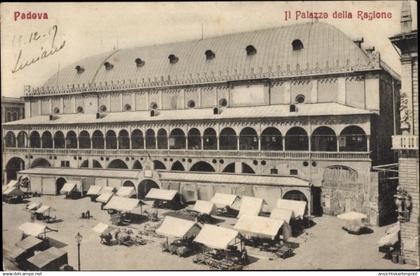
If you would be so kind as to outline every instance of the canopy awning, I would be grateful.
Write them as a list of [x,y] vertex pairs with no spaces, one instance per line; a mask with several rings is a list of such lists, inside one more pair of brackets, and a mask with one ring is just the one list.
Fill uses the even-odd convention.
[[156,231],[158,234],[170,237],[181,238],[186,238],[195,236],[199,232],[201,228],[196,222],[188,220],[181,219],[170,216],[166,216],[162,224]]
[[293,210],[294,217],[299,218],[303,218],[305,214],[306,206],[306,201],[289,200],[283,199],[278,199],[276,204],[276,208],[283,209]]
[[43,203],[37,202],[32,202],[28,204],[27,209],[30,210],[34,210],[39,208],[42,204]]
[[366,219],[367,219],[367,215],[366,215],[362,213],[351,211],[352,212],[348,212],[338,215],[337,218],[344,220],[353,220],[362,221]]
[[50,248],[35,255],[27,260],[30,263],[34,266],[40,269],[41,269],[67,254],[67,252],[62,250],[55,247],[50,247]]
[[[20,257],[28,251],[20,247],[15,246],[15,247],[12,248],[4,255],[8,258],[13,261],[17,261],[19,258]],[[5,253],[6,250],[2,251]]]
[[33,236],[30,236],[16,243],[15,246],[21,248],[25,250],[29,250],[35,247],[36,247],[42,243],[44,242],[42,240],[37,238]]
[[100,194],[105,193],[113,192],[115,188],[116,191],[117,189],[118,188],[111,186],[104,186],[101,191]]
[[64,185],[60,191],[61,194],[73,192],[72,191],[75,189],[77,184],[74,182],[68,182],[64,184]]
[[264,204],[266,204],[266,203],[263,199],[254,197],[250,197],[244,196],[241,201],[240,210],[238,216],[239,217],[244,216],[242,215],[258,216],[261,211]]
[[24,234],[32,236],[38,236],[44,233],[45,233],[48,228],[47,226],[42,224],[36,223],[31,223],[27,222],[29,223],[25,223],[19,226],[19,230],[21,230]]
[[98,223],[95,227],[92,228],[92,230],[100,234],[103,234],[107,232],[111,231],[116,228],[114,226],[110,226],[106,224],[102,223]]
[[15,196],[19,196],[23,195],[23,191],[21,190],[19,189],[21,188],[15,187],[10,187],[6,189],[3,193],[4,196],[8,196],[11,197]]
[[210,248],[221,249],[225,249],[229,246],[237,243],[236,239],[238,236],[238,231],[214,225],[205,224],[200,232],[194,240],[195,242],[200,243]]
[[109,201],[104,207],[104,209],[113,209],[118,211],[127,212],[133,211],[140,203],[140,199],[134,199],[117,196],[113,196]]
[[101,193],[97,199],[95,200],[98,202],[106,203],[112,198],[114,194],[111,192],[104,192],[106,193]]
[[274,239],[279,232],[282,226],[284,221],[280,220],[273,219],[265,217],[244,215],[244,216],[240,217],[235,226],[234,225],[234,229],[238,230],[241,234],[245,236],[267,238]]
[[42,214],[50,210],[51,208],[50,206],[46,205],[42,205],[42,206],[38,208],[35,212],[35,213]]
[[378,245],[379,247],[384,246],[392,246],[396,244],[399,240],[399,232],[391,232],[393,233],[388,234],[383,237],[378,241]]
[[131,196],[136,195],[136,193],[135,188],[131,186],[126,186],[128,187],[120,187],[117,192],[116,194],[117,196],[126,197],[130,198]]
[[103,187],[99,185],[92,185],[87,192],[87,195],[99,195]]
[[214,203],[209,201],[197,200],[193,208],[193,210],[199,213],[204,214],[210,215],[215,211],[216,207]]
[[10,180],[9,183],[4,186],[3,186],[2,190],[4,191],[8,189],[9,188],[13,187],[17,187],[19,182],[16,180]]
[[270,214],[270,217],[271,219],[282,220],[288,223],[290,223],[291,218],[295,217],[294,216],[293,210],[285,209],[273,208]]
[[215,194],[210,201],[214,203],[215,203],[217,208],[223,208],[227,206],[232,207],[235,202],[235,201],[239,200],[239,196],[231,194],[215,193]]
[[177,191],[173,190],[169,190],[152,188],[148,193],[145,198],[147,199],[164,200],[170,201],[174,199],[177,193]]

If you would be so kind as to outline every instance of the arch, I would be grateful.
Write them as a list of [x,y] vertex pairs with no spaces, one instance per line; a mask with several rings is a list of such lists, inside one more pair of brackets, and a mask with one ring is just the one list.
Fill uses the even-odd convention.
[[146,148],[149,149],[155,149],[156,147],[156,142],[155,131],[152,129],[148,129],[146,132]]
[[30,147],[33,148],[40,148],[41,146],[40,136],[38,132],[36,131],[32,131],[30,135]]
[[158,184],[154,181],[150,179],[146,179],[142,181],[138,184],[137,193],[138,200],[139,199],[144,199],[147,194],[152,188],[156,188],[159,189],[159,188]]
[[323,182],[330,182],[335,183],[339,182],[348,183],[357,183],[358,181],[358,171],[350,167],[342,165],[333,165],[326,168],[325,169],[323,175]]
[[85,160],[81,163],[80,168],[88,168],[89,166],[89,160]]
[[211,172],[215,172],[215,170],[212,165],[208,163],[203,161],[200,161],[196,163],[191,167],[190,171],[196,171]]
[[124,182],[122,186],[125,187],[134,187],[135,189],[135,186],[133,182],[129,180],[128,180],[124,181]]
[[235,131],[231,128],[227,127],[228,128],[225,128],[221,131],[219,139],[219,146],[220,150],[237,150],[237,136]]
[[103,133],[99,130],[95,130],[92,135],[92,148],[95,149],[104,149],[104,137]]
[[157,139],[158,149],[168,149],[168,141],[167,132],[166,130],[162,128],[163,129],[159,129],[157,133]]
[[59,131],[58,131],[54,133],[54,148],[65,148],[65,140],[66,142],[63,132]]
[[117,169],[128,169],[128,167],[126,163],[120,159],[116,159],[112,160],[108,165],[109,170],[110,168]]
[[163,162],[162,162],[158,160],[154,160],[153,162],[154,166],[154,169],[157,170],[166,170],[166,167]]
[[133,132],[132,130],[131,139],[132,145],[132,149],[143,149],[144,147],[144,140],[143,133],[141,130],[137,129],[136,128]]
[[241,166],[242,164],[241,172],[247,174],[255,174],[255,171],[247,164],[243,162],[242,162]]
[[135,170],[142,170],[143,168],[142,163],[141,165],[140,161],[136,160],[133,165],[132,169]]
[[289,129],[287,133],[286,134],[286,146],[286,150],[290,150],[299,151],[308,150],[308,145],[309,147],[308,141],[308,137],[307,133],[303,128],[299,127],[294,127],[290,129]]
[[304,201],[308,202],[308,200],[304,193],[298,190],[289,190],[284,194],[282,198],[284,199],[300,201]]
[[277,151],[281,151],[283,149],[282,140],[282,135],[280,131],[277,128],[273,127],[269,127],[265,129],[264,129],[261,135],[261,150]]
[[311,138],[311,150],[314,151],[337,151],[337,138],[335,132],[331,128],[324,126],[323,126],[316,128],[313,132]]
[[7,184],[10,180],[16,180],[17,178],[17,172],[25,169],[25,164],[24,160],[18,157],[12,157],[7,163],[5,168],[6,174],[6,180]]
[[172,171],[185,171],[185,169],[181,162],[177,161],[175,162],[174,162],[171,168]]
[[77,148],[77,136],[75,132],[73,131],[69,131],[66,136],[66,148]]
[[239,138],[240,148],[242,150],[258,150],[258,137],[257,133],[254,129],[250,127],[247,127],[241,130]]
[[120,130],[118,134],[118,145],[119,149],[129,149],[130,147],[130,140],[128,131],[123,129],[124,130]]
[[199,150],[201,149],[201,136],[200,132],[197,128],[193,128],[188,131],[188,149]]
[[222,172],[225,173],[235,173],[235,163],[233,162],[229,164],[225,166],[225,167]]
[[300,50],[304,48],[302,41],[298,39],[296,39],[292,41],[292,49],[295,51]]
[[67,182],[65,178],[61,177],[57,179],[56,182],[56,195],[60,195],[60,192],[66,182]]
[[106,147],[106,149],[117,149],[117,140],[116,133],[112,130],[108,130],[106,133],[105,141]]
[[368,142],[367,137],[364,130],[358,126],[348,126],[342,130],[340,134],[339,143],[339,151],[351,151],[364,152],[368,150]]
[[206,150],[216,150],[217,148],[217,136],[216,131],[212,128],[207,128],[203,133],[203,149]]
[[170,134],[169,145],[170,143],[170,149],[185,149],[186,147],[186,137],[184,131],[178,128],[176,128],[172,130]]
[[5,138],[5,146],[8,147],[16,147],[16,138],[15,134],[11,131],[8,131],[7,134],[6,133],[4,140]]
[[53,139],[52,134],[48,131],[44,131],[41,138],[41,144],[42,148],[52,148],[53,146]]
[[17,147],[20,148],[26,148],[27,146],[27,133],[23,131],[21,131],[18,133],[17,140]]
[[79,148],[82,149],[90,149],[91,147],[91,143],[90,134],[86,131],[84,130],[79,133],[79,139],[78,137],[79,144]]
[[34,160],[31,165],[31,168],[42,167],[51,167],[50,163],[45,159],[43,158],[38,158]]
[[94,159],[92,161],[92,167],[95,168],[102,168],[102,166],[100,162]]

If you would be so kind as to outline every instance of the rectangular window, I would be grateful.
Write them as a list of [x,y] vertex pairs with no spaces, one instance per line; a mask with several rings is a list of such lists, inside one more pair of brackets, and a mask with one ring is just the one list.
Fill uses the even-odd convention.
[[270,170],[270,173],[273,174],[278,174],[278,169],[277,169],[274,168]]
[[291,169],[290,171],[290,175],[298,175],[298,170],[296,169]]

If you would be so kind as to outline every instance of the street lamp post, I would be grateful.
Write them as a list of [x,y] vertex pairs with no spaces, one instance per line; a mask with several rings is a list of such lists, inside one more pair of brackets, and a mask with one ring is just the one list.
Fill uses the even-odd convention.
[[76,236],[75,236],[77,244],[78,250],[78,271],[82,270],[80,268],[80,247],[82,240],[83,236],[78,232]]

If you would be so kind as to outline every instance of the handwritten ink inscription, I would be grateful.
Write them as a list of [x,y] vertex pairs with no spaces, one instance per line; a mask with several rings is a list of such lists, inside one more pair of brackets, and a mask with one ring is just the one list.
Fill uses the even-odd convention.
[[[12,70],[12,73],[15,73],[24,69],[34,64],[55,54],[60,51],[64,48],[66,44],[66,40],[63,40],[59,43],[56,41],[58,33],[58,25],[53,25],[48,31],[40,32],[36,31],[32,32],[27,36],[19,36],[19,41],[21,45],[19,50],[15,64]],[[29,47],[33,45],[35,47]]]

